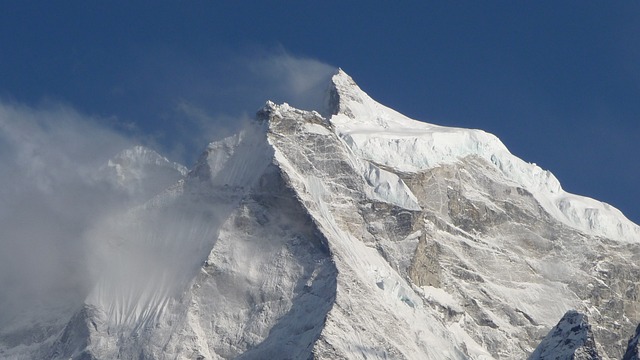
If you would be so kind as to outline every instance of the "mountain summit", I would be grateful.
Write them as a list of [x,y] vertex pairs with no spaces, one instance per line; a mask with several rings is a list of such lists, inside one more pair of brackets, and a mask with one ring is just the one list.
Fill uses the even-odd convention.
[[328,112],[306,111],[269,102],[258,112],[257,120],[237,134],[210,144],[188,175],[143,204],[99,223],[86,236],[95,251],[92,266],[99,270],[95,285],[76,312],[50,324],[28,324],[0,332],[0,356],[10,358],[99,359],[390,359],[520,359],[552,352],[570,358],[578,353],[594,358],[613,359],[623,357],[639,320],[640,228],[609,205],[565,192],[551,173],[513,156],[496,137],[483,131],[444,127],[415,121],[374,101],[342,70],[337,71],[328,92]]

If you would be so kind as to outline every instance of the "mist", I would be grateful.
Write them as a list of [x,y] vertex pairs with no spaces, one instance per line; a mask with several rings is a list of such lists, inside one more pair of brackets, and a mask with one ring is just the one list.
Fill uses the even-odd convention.
[[66,106],[50,104],[34,108],[6,102],[0,102],[0,184],[0,227],[2,231],[0,238],[0,310],[0,328],[5,328],[11,321],[27,314],[47,316],[49,310],[79,301],[90,286],[84,272],[86,266],[85,247],[81,236],[91,223],[104,214],[124,205],[128,201],[123,194],[107,182],[95,176],[99,168],[120,150],[133,145],[134,141],[100,124],[104,120],[83,115]]

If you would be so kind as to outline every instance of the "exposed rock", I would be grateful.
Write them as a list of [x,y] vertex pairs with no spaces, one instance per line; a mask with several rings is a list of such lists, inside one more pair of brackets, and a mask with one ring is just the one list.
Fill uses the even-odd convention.
[[636,329],[635,334],[629,340],[628,344],[627,349],[624,355],[623,360],[636,360],[640,359],[640,324]]

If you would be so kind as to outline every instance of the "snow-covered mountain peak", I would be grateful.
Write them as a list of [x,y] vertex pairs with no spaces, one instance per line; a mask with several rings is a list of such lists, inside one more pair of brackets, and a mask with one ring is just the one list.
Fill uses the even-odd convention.
[[157,152],[144,146],[138,145],[122,151],[110,160],[108,166],[125,168],[130,169],[136,167],[153,164],[161,166],[167,166],[172,168],[184,175],[187,173],[187,168],[180,164],[171,161]]
[[432,127],[432,125],[421,122],[414,121],[395,111],[378,103],[359,87],[351,77],[341,69],[338,69],[337,73],[333,76],[329,90],[328,104],[329,112],[332,122],[339,123],[343,125],[349,124],[355,127],[365,127],[371,130],[391,130],[395,128],[419,128],[423,129],[427,126]]
[[[268,121],[271,117],[271,115],[282,117],[284,113],[289,112],[300,114],[306,113],[304,111],[296,108],[292,106],[285,102],[281,104],[277,104],[269,100],[263,107],[263,108],[258,111],[257,116],[257,120],[262,121],[266,120]],[[313,114],[318,112],[312,111]]]
[[348,103],[351,101],[362,103],[362,95],[366,95],[358,86],[353,79],[340,68],[332,78],[329,93],[328,106],[330,115],[335,115],[341,113],[351,114],[352,119],[353,117],[348,108]]
[[476,155],[490,160],[493,155],[507,153],[508,151],[498,138],[483,131],[440,126],[412,119],[375,101],[357,85],[351,77],[340,69],[332,79],[332,85],[329,91],[329,107],[333,110],[329,120],[338,133],[351,147],[355,152],[377,163],[405,172],[419,172],[444,163],[451,163],[470,155]]
[[189,175],[190,179],[198,178],[211,186],[233,185],[237,187],[246,187],[255,182],[261,172],[271,159],[272,153],[266,142],[267,118],[273,113],[289,107],[288,105],[276,105],[272,102],[268,102],[263,109],[258,112],[257,121],[250,124],[234,135],[210,143],[205,150]]
[[[323,114],[267,101],[255,120],[232,136],[210,143],[187,175],[155,152],[140,147],[126,150],[104,167],[107,182],[122,176],[123,182],[155,197],[134,197],[131,209],[98,219],[85,233],[94,282],[89,297],[77,298],[77,313],[56,314],[54,322],[0,330],[0,358],[103,359],[120,358],[231,359],[283,358],[406,359],[524,359],[538,347],[534,355],[586,355],[596,354],[606,360],[622,357],[639,318],[640,230],[615,209],[598,201],[565,193],[553,174],[513,156],[496,137],[483,131],[439,126],[413,120],[371,99],[343,70],[337,71],[329,91],[333,111]],[[637,354],[637,330],[627,354]]]
[[588,198],[567,193],[562,188],[557,178],[550,172],[514,156],[496,136],[480,130],[440,126],[411,119],[377,102],[359,88],[351,77],[340,69],[332,79],[332,85],[329,91],[329,106],[333,114],[329,120],[336,132],[357,156],[372,163],[406,173],[419,173],[444,165],[457,163],[468,157],[477,157],[496,168],[501,176],[496,181],[505,182],[524,189],[533,194],[547,212],[565,224],[584,232],[617,240],[632,242],[640,240],[640,228],[627,219],[616,209],[604,203]]
[[179,163],[173,162],[151,149],[143,146],[138,145],[124,150],[119,153],[109,160],[107,164],[100,169],[99,176],[121,190],[141,200],[145,200],[161,191],[165,188],[183,177],[187,174],[187,168]]

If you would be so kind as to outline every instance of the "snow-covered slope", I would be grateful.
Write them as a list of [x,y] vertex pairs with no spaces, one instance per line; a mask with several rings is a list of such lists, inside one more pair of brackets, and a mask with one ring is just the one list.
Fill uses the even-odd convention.
[[[247,359],[526,359],[568,310],[575,309],[589,316],[593,338],[603,359],[622,357],[639,319],[640,229],[616,210],[598,201],[565,193],[552,174],[513,156],[496,137],[478,130],[447,128],[412,120],[373,101],[341,70],[333,77],[327,110],[305,111],[268,102],[251,125],[231,137],[210,144],[189,174],[143,204],[99,222],[86,235],[90,244],[92,271],[97,279],[92,292],[65,326],[49,330],[47,341],[32,341],[22,333],[0,336],[0,357],[30,358]],[[136,176],[143,189],[149,177]]]

